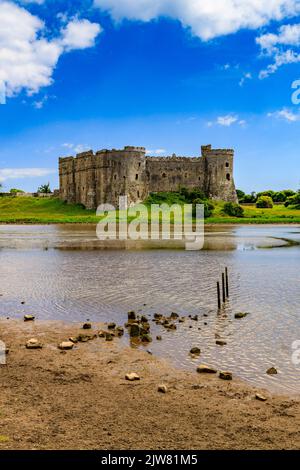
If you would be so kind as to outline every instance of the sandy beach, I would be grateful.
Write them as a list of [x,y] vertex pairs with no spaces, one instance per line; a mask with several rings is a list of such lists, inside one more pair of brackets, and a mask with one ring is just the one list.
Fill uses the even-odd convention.
[[[166,362],[153,356],[149,352],[128,347],[117,337],[110,341],[96,335],[105,325],[93,324],[91,330],[85,331],[80,324],[2,319],[0,323],[0,338],[9,350],[6,365],[0,365],[0,411],[1,415],[0,432],[0,449],[102,449],[107,450],[128,449],[298,449],[300,444],[300,403],[298,399],[275,395],[249,387],[234,377],[232,381],[223,381],[216,375],[192,373],[176,369]],[[72,350],[60,351],[58,344],[79,334],[95,336],[91,341],[76,343]],[[43,344],[43,349],[33,350],[26,349],[25,343],[33,337]],[[125,379],[125,374],[135,372],[141,379],[132,382]],[[256,399],[256,393],[262,394],[268,401],[263,402]],[[166,385],[167,393],[160,393],[157,388],[162,385]]]

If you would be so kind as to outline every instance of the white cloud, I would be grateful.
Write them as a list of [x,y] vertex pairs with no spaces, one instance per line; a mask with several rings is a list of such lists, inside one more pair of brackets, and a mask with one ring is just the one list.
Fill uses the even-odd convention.
[[3,169],[0,169],[0,180],[1,182],[5,181],[9,179],[17,179],[30,178],[47,176],[53,174],[54,174],[58,171],[53,169],[37,168],[15,168],[13,169],[7,168]]
[[68,23],[66,27],[62,31],[62,38],[61,42],[64,47],[68,50],[77,49],[83,49],[94,46],[96,38],[101,31],[102,33],[102,29],[99,24],[93,23],[85,19],[83,20],[74,19],[74,20]]
[[300,120],[300,114],[297,114],[293,112],[286,108],[284,108],[280,110],[272,113],[268,113],[268,117],[274,117],[278,119],[282,119],[287,121],[290,122],[295,122]]
[[77,144],[71,143],[65,142],[67,143],[63,143],[62,146],[63,147],[72,151],[76,153],[79,153],[90,150],[91,148],[91,146],[87,144]]
[[180,21],[183,26],[191,28],[192,32],[203,40],[209,40],[221,35],[233,33],[243,28],[248,28],[255,29],[267,24],[273,20],[279,21],[287,17],[292,17],[297,15],[300,11],[300,0],[294,0],[184,0],[94,0],[94,4],[100,8],[109,11],[115,20],[119,21],[125,18],[133,20],[149,21],[161,16],[167,16]]
[[288,24],[280,27],[277,34],[271,33],[262,35],[255,40],[260,47],[262,52],[265,56],[269,56],[273,59],[273,63],[269,64],[265,69],[261,71],[259,76],[261,79],[265,78],[274,73],[283,65],[300,62],[300,24],[294,24],[292,25]]
[[247,80],[251,80],[252,78],[252,74],[250,73],[245,73],[241,79],[239,83],[239,86],[242,87],[243,87],[245,83]]
[[167,150],[160,148],[158,149],[147,149],[146,152],[147,155],[161,155],[167,152],[165,151]]
[[[46,34],[47,30],[43,21],[30,13],[25,9],[10,2],[0,0],[0,82],[5,83],[7,95],[12,96],[24,89],[30,94],[38,92],[40,88],[51,85],[53,72],[60,57],[65,52],[74,49],[80,49],[92,46],[96,37],[101,31],[101,27],[97,24],[84,20],[73,19],[61,32],[59,36],[48,40]],[[75,26],[78,33],[78,39],[74,40],[73,33]]]
[[214,121],[208,121],[207,124],[208,127],[213,127],[211,126],[217,125],[225,127],[229,127],[235,124],[242,126],[246,126],[246,120],[241,120],[238,115],[228,114],[229,115],[220,116]]

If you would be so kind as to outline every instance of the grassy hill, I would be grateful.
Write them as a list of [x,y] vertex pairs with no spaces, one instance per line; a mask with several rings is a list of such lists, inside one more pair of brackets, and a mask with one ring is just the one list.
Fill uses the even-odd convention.
[[[67,204],[56,198],[11,197],[0,197],[0,223],[23,223],[38,224],[61,223],[96,223],[100,220],[96,216],[94,210],[86,210],[81,205]],[[273,223],[300,223],[300,209],[287,208],[282,205],[277,205],[270,209],[258,209],[255,207],[244,206],[244,218],[236,218],[227,216],[222,213],[223,203],[217,201],[212,216],[205,220],[209,224],[224,223],[241,224],[250,223],[258,224]],[[167,201],[173,203],[178,201]]]

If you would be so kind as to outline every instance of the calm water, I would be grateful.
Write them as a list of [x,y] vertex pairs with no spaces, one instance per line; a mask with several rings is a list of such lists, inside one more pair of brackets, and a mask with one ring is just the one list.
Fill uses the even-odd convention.
[[[127,320],[127,310],[135,309],[147,314],[158,312],[169,315],[173,310],[183,315],[199,314],[199,323],[189,320],[174,332],[167,332],[161,327],[152,326],[153,338],[162,333],[163,342],[154,341],[150,346],[151,352],[169,359],[177,365],[193,370],[199,362],[209,363],[223,369],[229,369],[236,375],[253,384],[269,388],[274,391],[294,393],[300,393],[300,366],[293,365],[291,359],[293,341],[300,340],[300,245],[300,227],[294,226],[219,227],[207,230],[205,249],[199,252],[187,252],[183,250],[96,250],[97,244],[94,227],[54,226],[0,226],[0,295],[0,316],[21,317],[26,313],[35,313],[39,319],[59,319],[71,321],[85,320],[104,321],[112,320],[122,324]],[[225,265],[230,269],[230,301],[224,311],[218,315],[216,304],[216,283]],[[198,346],[202,349],[201,359],[192,360],[188,353],[192,346]],[[250,311],[250,315],[242,320],[234,320],[234,313],[238,311]],[[266,375],[266,369],[273,365],[279,369],[279,375],[272,377]],[[227,346],[221,347],[215,344],[215,334],[227,341]]]

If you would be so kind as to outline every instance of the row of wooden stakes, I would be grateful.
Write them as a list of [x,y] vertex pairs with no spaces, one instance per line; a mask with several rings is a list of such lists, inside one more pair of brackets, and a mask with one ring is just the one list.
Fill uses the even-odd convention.
[[[226,301],[229,297],[229,286],[228,273],[228,269],[229,268],[225,267],[225,272],[226,273],[222,272],[222,299],[224,305]],[[218,309],[220,310],[222,305],[221,302],[221,294],[220,283],[218,280],[217,285],[217,291],[218,305]]]

